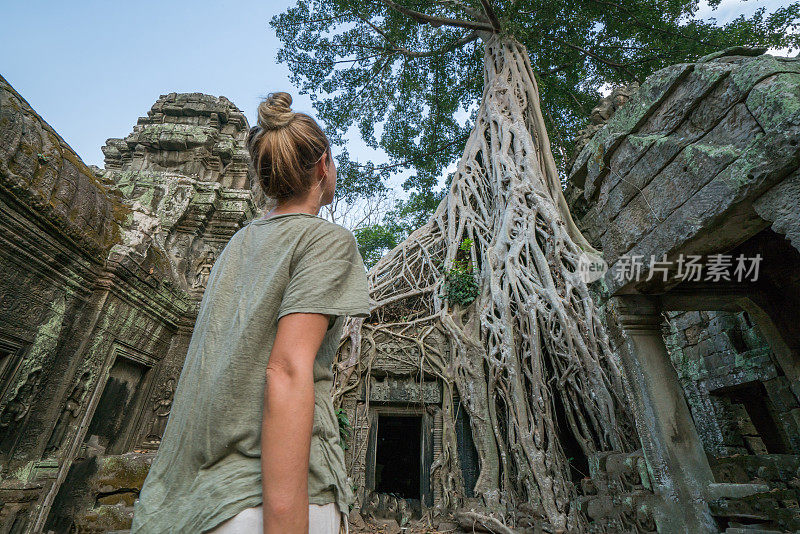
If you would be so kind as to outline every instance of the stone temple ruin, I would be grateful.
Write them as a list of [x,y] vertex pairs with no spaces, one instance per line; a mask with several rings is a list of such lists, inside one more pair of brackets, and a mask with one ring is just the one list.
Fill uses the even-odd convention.
[[[658,498],[652,509],[660,532],[737,532],[753,528],[782,532],[800,529],[800,440],[800,383],[797,375],[800,347],[800,60],[763,55],[763,50],[734,49],[700,59],[697,63],[676,65],[655,73],[585,146],[570,170],[572,208],[586,236],[602,250],[610,268],[598,287],[606,303],[607,319],[626,373],[651,487]],[[682,257],[700,256],[704,265],[731,263],[724,276],[708,272],[674,279]],[[619,512],[612,505],[589,510],[590,517],[600,521]],[[740,255],[751,269],[756,257],[760,275],[735,272]],[[638,256],[644,258],[640,277],[622,276]]]
[[253,216],[256,207],[249,186],[249,158],[243,143],[249,127],[244,114],[226,99],[199,94],[163,95],[126,139],[109,139],[104,149],[106,169],[89,168],[4,79],[0,78],[0,240],[0,261],[5,274],[0,289],[0,532],[104,531],[130,521],[130,506],[146,474],[147,453],[132,459],[121,454],[156,449],[168,417],[174,389],[190,339],[198,304],[214,259],[235,231]]
[[[639,87],[619,88],[597,108],[570,164],[567,197],[577,224],[608,263],[609,271],[592,286],[623,369],[638,436],[638,450],[599,453],[587,459],[574,449],[576,495],[591,532],[793,532],[800,529],[800,98],[800,59],[776,58],[759,50],[735,49],[656,72]],[[88,167],[5,80],[0,80],[0,260],[6,274],[0,281],[0,532],[105,532],[128,528],[132,507],[162,434],[208,272],[224,243],[257,212],[244,140],[248,127],[245,117],[229,100],[198,94],[164,94],[127,137],[106,142],[104,170]],[[481,468],[473,441],[474,429],[458,395],[425,366],[413,336],[376,335],[377,353],[368,363],[351,361],[352,335],[341,340],[336,400],[351,424],[345,459],[358,499],[352,515],[356,529],[394,520],[399,526],[428,512],[481,507],[473,491]],[[675,279],[680,257],[701,256],[703,265],[722,261],[721,255],[732,258],[728,279]],[[511,531],[435,513],[441,530]],[[737,279],[734,269],[738,257],[760,257],[758,278]],[[425,343],[440,347],[440,358],[449,362],[451,348],[444,330],[431,329]],[[442,481],[436,475],[444,461],[460,467],[454,480]],[[369,365],[368,381],[357,381],[347,370],[356,365]],[[552,532],[548,525],[533,521],[518,532]],[[639,277],[629,277],[633,257],[640,257]],[[379,326],[383,317],[365,318],[363,328]],[[457,483],[459,499],[449,494]],[[451,438],[457,450],[443,446]]]

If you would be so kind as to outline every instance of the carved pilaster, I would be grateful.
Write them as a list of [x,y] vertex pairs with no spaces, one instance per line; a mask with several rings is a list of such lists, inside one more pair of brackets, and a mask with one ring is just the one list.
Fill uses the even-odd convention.
[[608,308],[608,322],[611,333],[616,339],[629,388],[637,426],[648,468],[654,483],[654,490],[662,502],[654,514],[660,532],[689,532],[694,533],[717,532],[717,528],[707,506],[706,493],[713,477],[679,382],[662,337],[660,309],[657,302],[645,296],[631,295],[612,298]]

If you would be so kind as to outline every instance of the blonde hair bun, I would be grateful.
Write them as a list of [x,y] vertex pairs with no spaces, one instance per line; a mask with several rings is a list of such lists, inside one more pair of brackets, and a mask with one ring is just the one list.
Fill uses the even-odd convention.
[[292,98],[287,92],[276,92],[271,94],[258,106],[258,125],[265,130],[275,130],[283,128],[289,125],[295,117],[296,114],[291,110]]
[[266,196],[282,201],[306,193],[319,182],[315,167],[330,150],[329,140],[315,120],[305,113],[291,111],[292,97],[286,92],[276,92],[270,94],[258,107],[258,124],[250,129],[247,139],[247,145],[259,182],[260,187]]

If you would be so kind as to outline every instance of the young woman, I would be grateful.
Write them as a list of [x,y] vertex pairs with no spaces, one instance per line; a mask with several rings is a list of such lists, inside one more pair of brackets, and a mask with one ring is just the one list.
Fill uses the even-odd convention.
[[259,106],[258,124],[249,131],[248,146],[265,195],[278,199],[277,208],[236,232],[211,269],[164,436],[135,508],[132,533],[200,533],[337,534],[344,530],[352,491],[347,480],[337,420],[331,401],[332,365],[345,315],[366,317],[369,312],[366,272],[352,232],[317,216],[321,206],[332,202],[336,183],[336,172],[327,138],[312,117],[291,111],[291,96],[275,92]]

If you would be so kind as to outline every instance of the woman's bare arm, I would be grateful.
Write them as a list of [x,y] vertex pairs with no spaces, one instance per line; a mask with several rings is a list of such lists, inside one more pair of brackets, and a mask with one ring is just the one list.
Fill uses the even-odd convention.
[[267,367],[262,428],[262,484],[264,504],[264,534],[305,534],[308,530],[308,478],[310,443],[313,424],[314,403],[313,364],[328,325],[328,315],[316,313],[289,313],[279,320],[276,336]]

